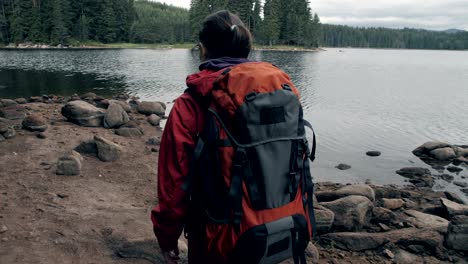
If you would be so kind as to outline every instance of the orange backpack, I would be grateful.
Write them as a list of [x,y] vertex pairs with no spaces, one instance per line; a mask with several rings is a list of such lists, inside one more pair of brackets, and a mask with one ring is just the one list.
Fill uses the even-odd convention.
[[305,133],[305,125],[298,91],[291,81],[288,75],[272,64],[260,62],[247,62],[225,69],[214,84],[205,127],[199,136],[191,163],[190,172],[184,187],[190,194],[192,213],[185,229],[189,239],[194,236],[204,236],[208,254],[222,256],[228,263],[277,263],[292,257],[296,263],[306,263],[304,252],[315,229],[315,220],[313,212],[313,185],[310,173],[309,158],[313,161],[315,150],[315,135],[313,139],[313,148],[310,154]]

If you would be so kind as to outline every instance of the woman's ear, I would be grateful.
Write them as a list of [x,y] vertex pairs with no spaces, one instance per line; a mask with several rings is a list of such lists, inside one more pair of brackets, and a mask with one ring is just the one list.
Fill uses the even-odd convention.
[[207,51],[206,49],[202,43],[199,43],[199,51],[200,55],[199,53],[200,59],[201,61],[205,61],[207,58]]

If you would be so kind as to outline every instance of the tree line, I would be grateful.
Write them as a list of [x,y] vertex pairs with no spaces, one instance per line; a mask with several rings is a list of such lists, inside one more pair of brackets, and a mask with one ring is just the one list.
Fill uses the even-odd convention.
[[322,34],[321,41],[321,46],[336,47],[352,47],[375,48],[392,48],[415,49],[440,49],[461,50],[468,49],[468,31],[433,31],[418,29],[411,29],[407,28],[401,29],[352,27],[348,26],[323,24],[321,27]]
[[263,45],[292,45],[310,47],[326,46],[333,47],[405,48],[416,49],[468,49],[468,32],[446,32],[410,29],[367,28],[325,24],[321,24],[319,16],[313,13],[307,0],[192,0],[190,10],[147,0],[0,0],[0,43],[22,43],[26,42],[52,44],[75,45],[92,41],[107,43],[125,42],[142,43],[162,43],[166,44],[183,43],[196,41],[200,25],[206,16],[218,10],[227,9],[239,15],[253,34],[255,43]]

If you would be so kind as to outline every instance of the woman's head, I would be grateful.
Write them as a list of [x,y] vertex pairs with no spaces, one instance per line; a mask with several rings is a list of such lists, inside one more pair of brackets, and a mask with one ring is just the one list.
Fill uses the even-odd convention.
[[219,11],[209,16],[203,21],[201,29],[199,33],[199,39],[202,45],[203,59],[213,59],[223,57],[246,58],[250,53],[252,42],[252,37],[250,32],[239,18],[239,17],[225,10]]

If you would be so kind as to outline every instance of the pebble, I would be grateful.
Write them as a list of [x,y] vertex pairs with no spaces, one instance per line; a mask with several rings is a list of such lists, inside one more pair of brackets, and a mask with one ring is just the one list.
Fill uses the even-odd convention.
[[2,242],[6,242],[9,240],[7,239],[9,238],[5,237],[1,239]]
[[4,232],[8,231],[8,227],[4,225],[0,228],[0,233],[4,233]]
[[42,139],[46,139],[47,137],[47,135],[45,133],[41,132],[42,133],[38,133],[36,136],[37,138]]
[[383,250],[383,254],[389,258],[392,259],[396,256],[388,249],[384,249],[386,250]]
[[151,151],[154,152],[158,152],[158,149],[156,148],[151,148]]

